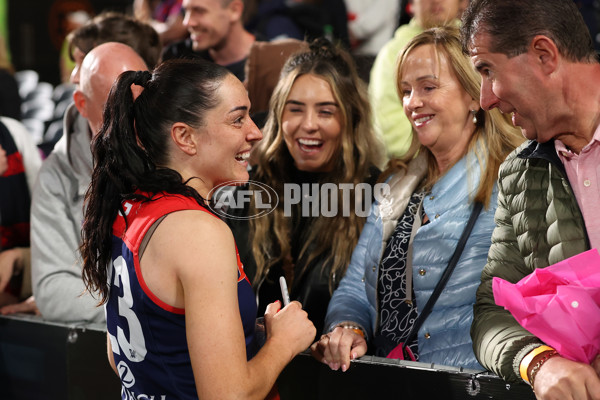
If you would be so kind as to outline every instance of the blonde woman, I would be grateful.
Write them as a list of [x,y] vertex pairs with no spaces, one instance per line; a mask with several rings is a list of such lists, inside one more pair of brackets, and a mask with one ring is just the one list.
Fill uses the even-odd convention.
[[[390,196],[376,204],[362,233],[346,275],[331,300],[326,319],[327,333],[312,347],[314,356],[334,369],[348,370],[351,359],[365,355],[369,343],[378,356],[409,357],[425,362],[480,369],[472,348],[470,329],[476,292],[491,242],[497,195],[496,181],[499,165],[507,154],[523,141],[522,135],[497,110],[485,111],[479,107],[480,78],[461,49],[457,28],[435,28],[419,34],[409,42],[399,57],[397,71],[397,86],[405,112],[413,127],[413,143],[409,152],[404,158],[391,163],[389,173]],[[448,265],[472,214],[476,221],[453,271],[430,312],[420,326],[417,322]],[[476,203],[482,203],[482,211],[473,213]]]

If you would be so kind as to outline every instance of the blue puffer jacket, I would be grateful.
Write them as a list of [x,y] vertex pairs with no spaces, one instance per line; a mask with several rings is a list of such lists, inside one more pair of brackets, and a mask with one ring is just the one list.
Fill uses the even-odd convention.
[[[497,188],[495,185],[489,208],[482,211],[475,225],[453,274],[418,334],[420,361],[482,370],[473,353],[470,331],[476,292],[491,242],[497,198]],[[470,200],[477,191],[481,172],[477,157],[472,153],[468,153],[443,176],[434,186],[423,202],[424,211],[430,217],[430,222],[419,229],[414,239],[413,256],[413,285],[418,307],[424,307],[445,269],[473,209]],[[383,225],[379,203],[375,202],[363,230],[347,271],[329,304],[325,325],[330,330],[340,323],[350,321],[361,326],[366,331],[368,341],[379,326],[378,315],[377,286],[379,266],[383,251]]]

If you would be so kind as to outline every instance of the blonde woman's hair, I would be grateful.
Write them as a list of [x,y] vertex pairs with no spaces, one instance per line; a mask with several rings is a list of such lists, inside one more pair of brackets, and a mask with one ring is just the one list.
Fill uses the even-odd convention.
[[[469,149],[473,149],[480,162],[482,173],[478,191],[472,200],[481,202],[488,208],[492,193],[493,187],[497,179],[499,167],[509,153],[525,140],[518,129],[514,127],[508,118],[497,109],[486,111],[480,108],[476,115],[477,121],[474,132],[469,143]],[[402,79],[403,67],[409,54],[417,47],[429,44],[433,45],[439,57],[445,57],[454,74],[464,90],[474,99],[478,100],[480,96],[480,77],[468,58],[462,51],[458,28],[450,26],[429,29],[414,37],[404,48],[397,59],[396,78],[396,86],[401,100],[403,98],[401,85]],[[413,129],[413,136],[411,145],[408,151],[402,158],[391,160],[382,176],[388,176],[396,170],[404,167],[417,153],[422,152],[428,155],[428,173],[422,186],[427,189],[431,188],[440,177],[440,172],[435,159],[429,149],[419,142],[416,134]]]
[[[295,81],[302,75],[311,74],[328,82],[342,115],[341,149],[333,156],[336,161],[332,171],[324,174],[320,183],[360,183],[368,180],[373,166],[381,167],[384,159],[384,150],[372,127],[371,112],[364,83],[359,78],[352,60],[348,53],[323,39],[318,39],[306,50],[292,55],[283,67],[280,79],[274,90],[270,103],[268,119],[263,130],[263,138],[253,155],[257,160],[255,179],[272,187],[283,200],[283,185],[292,181],[294,162],[283,139],[282,117],[286,101]],[[307,226],[306,240],[302,243],[298,258],[307,257],[305,265],[310,265],[312,261],[324,256],[323,266],[332,265],[329,275],[330,291],[344,274],[365,221],[364,217],[358,217],[354,211],[356,207],[354,196],[350,196],[350,216],[343,217],[340,213],[333,217],[322,217],[312,218]],[[270,267],[291,258],[291,239],[292,217],[285,217],[282,202],[275,211],[263,217],[251,220],[252,249],[257,265],[256,282],[266,276]],[[371,200],[358,198],[359,203]],[[257,210],[253,202],[250,209]],[[338,199],[343,199],[339,192]],[[311,247],[310,254],[306,251]]]

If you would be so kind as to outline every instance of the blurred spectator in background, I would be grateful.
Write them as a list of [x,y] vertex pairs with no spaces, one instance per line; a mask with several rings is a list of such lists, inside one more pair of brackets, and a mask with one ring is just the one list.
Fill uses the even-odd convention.
[[21,105],[22,101],[19,94],[18,85],[14,77],[14,69],[9,59],[7,45],[3,37],[0,35],[0,116],[4,116],[19,120],[21,119]]
[[408,24],[400,26],[396,31],[393,38],[382,48],[376,58],[370,73],[369,95],[373,113],[376,132],[383,138],[389,157],[401,157],[407,152],[412,141],[412,132],[411,125],[404,113],[401,102],[395,87],[392,83],[395,76],[397,56],[408,41],[426,29],[446,24],[459,24],[458,18],[467,5],[469,0],[409,0],[409,9],[413,16]]
[[245,64],[252,45],[256,40],[255,36],[246,30],[243,25],[242,18],[244,10],[244,0],[183,0],[183,7],[185,11],[183,23],[189,32],[190,37],[182,41],[174,43],[166,48],[162,55],[162,60],[177,58],[188,58],[192,57],[204,59],[225,67],[243,82],[245,78]]
[[188,32],[183,22],[182,0],[134,0],[133,5],[134,16],[138,19],[151,25],[158,33],[164,46],[177,41],[183,40],[188,36]]
[[[246,3],[242,0],[183,0],[183,7],[185,11],[184,24],[190,33],[190,37],[183,41],[175,43],[165,49],[161,60],[176,58],[198,57],[224,66],[242,81],[245,80],[245,64],[254,41],[265,41],[282,35],[288,37],[298,37],[297,32],[291,25],[285,26],[286,23],[295,24],[301,31],[304,38],[311,39],[324,36],[334,41],[340,41],[345,47],[349,46],[344,0],[287,0],[280,4],[281,9],[276,8],[278,0],[253,1],[249,3],[252,10],[245,12]],[[277,15],[278,20],[272,21],[274,25],[272,32],[266,27],[270,24],[269,19]],[[267,12],[272,5],[274,7],[272,16]],[[245,23],[252,27],[247,29]],[[264,11],[266,15],[260,15]]]
[[8,1],[0,0],[0,305],[14,303],[22,296],[27,297],[31,292],[29,238],[29,224],[30,194],[41,164],[41,157],[27,129],[18,121],[21,117],[21,99],[14,75],[14,69],[10,59],[7,36],[8,32],[8,15],[7,11]]
[[[30,230],[30,202],[32,189],[42,162],[39,152],[26,128],[19,122],[11,118],[1,117],[0,122],[0,306],[16,302],[31,295]],[[5,313],[4,308],[0,312]]]
[[348,17],[348,32],[350,40],[351,52],[356,55],[365,55],[375,57],[383,46],[392,38],[395,30],[398,26],[399,16],[400,0],[377,0],[369,2],[362,0],[345,0]]
[[[78,249],[81,241],[81,228],[84,194],[91,180],[92,160],[90,145],[92,133],[99,128],[102,109],[110,87],[120,72],[126,69],[124,63],[129,60],[119,58],[122,54],[115,51],[113,59],[114,64],[100,68],[96,65],[88,65],[88,80],[94,74],[94,83],[83,81],[74,96],[76,105],[72,105],[67,109],[64,119],[64,134],[44,163],[33,193],[31,217],[31,236],[33,289],[44,318],[57,321],[103,321],[104,317],[102,310],[95,307],[96,301],[88,294],[82,294],[84,290]],[[120,13],[105,13],[98,16],[82,27],[68,35],[70,51],[76,64],[71,77],[71,83],[80,84],[80,70],[85,55],[94,48],[106,42],[118,42],[131,46],[152,69],[157,64],[161,49],[158,33],[149,25]],[[132,69],[140,70],[140,65],[128,65]],[[30,302],[28,306],[32,307],[36,304]]]
[[124,14],[115,12],[104,12],[95,17],[82,27],[70,33],[67,37],[69,44],[69,53],[75,65],[70,78],[71,83],[79,84],[79,68],[86,54],[100,44],[108,42],[118,42],[126,44],[134,49],[144,60],[150,69],[157,65],[162,49],[160,39],[156,31],[149,25]]
[[100,129],[102,122],[102,111],[112,85],[122,71],[146,69],[145,63],[133,49],[121,43],[110,43],[97,46],[98,50],[93,56],[83,58],[78,88],[74,94],[74,106],[69,109],[65,117],[66,133],[44,164],[34,191],[31,218],[33,292],[40,311],[45,318],[53,321],[68,322],[82,321],[91,322],[104,322],[104,310],[95,306],[97,302],[90,293],[85,292],[78,248],[81,242],[81,223],[83,219],[83,198],[91,180],[92,160],[90,145],[92,136]]
[[[79,80],[79,68],[84,57],[90,50],[99,44],[109,41],[121,42],[129,45],[137,50],[148,65],[155,65],[160,55],[162,48],[159,36],[151,26],[125,14],[114,12],[104,12],[95,17],[76,30],[69,33],[66,38],[67,55],[73,66],[70,73],[69,82],[57,86],[52,93],[51,120],[45,119],[46,128],[42,127],[42,136],[38,145],[45,155],[49,154],[62,136],[64,131],[63,122],[64,116],[69,106],[72,102],[72,95]],[[29,130],[34,133],[35,124]],[[23,119],[26,125],[30,121]],[[29,105],[25,101],[24,106]]]

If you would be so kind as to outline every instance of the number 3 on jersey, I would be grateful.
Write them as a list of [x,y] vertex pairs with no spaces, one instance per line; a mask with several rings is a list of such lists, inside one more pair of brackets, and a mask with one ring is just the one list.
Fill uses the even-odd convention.
[[[117,338],[109,333],[113,350],[116,354],[120,354],[120,348],[129,361],[135,362],[139,362],[143,361],[147,352],[145,345],[145,340],[140,322],[132,309],[133,305],[133,299],[131,292],[129,274],[125,259],[120,255],[113,263],[115,274],[113,282],[115,287],[121,287],[122,291],[122,295],[118,297],[118,303],[119,315],[126,320],[129,328],[129,341],[124,331],[119,325],[117,328]],[[118,344],[118,347],[114,346]]]

